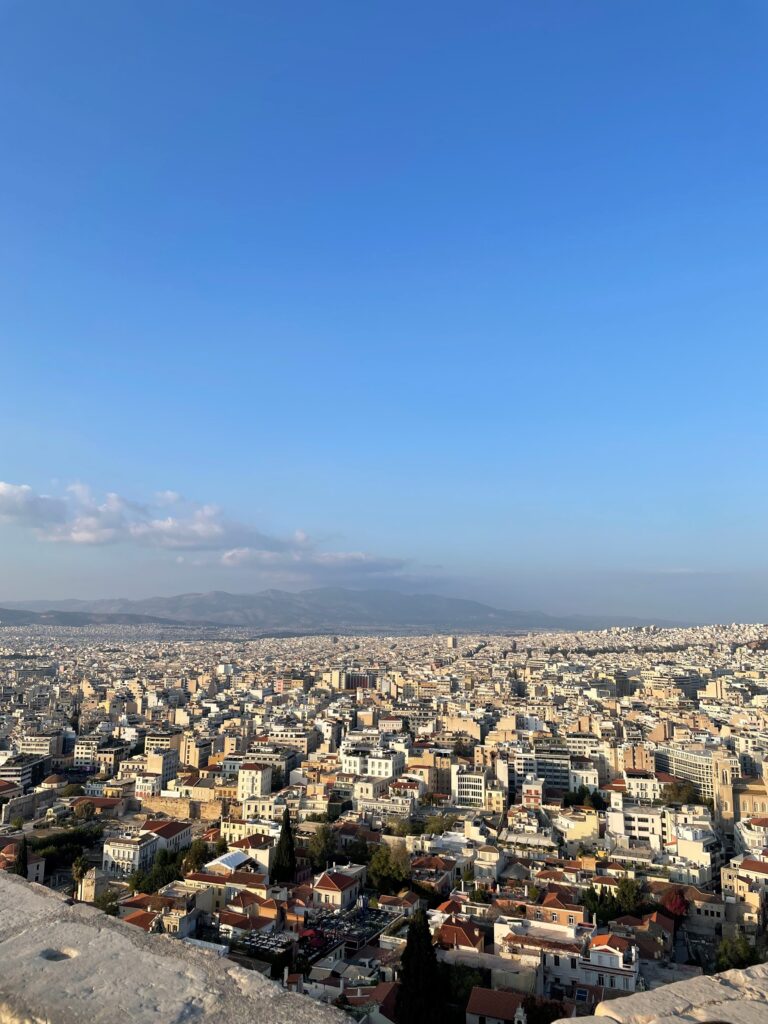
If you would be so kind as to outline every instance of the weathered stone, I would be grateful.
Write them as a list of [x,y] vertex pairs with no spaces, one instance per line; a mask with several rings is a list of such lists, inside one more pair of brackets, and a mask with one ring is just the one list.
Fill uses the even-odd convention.
[[[768,965],[764,964],[744,970],[736,970],[710,977],[700,977],[666,986],[652,991],[603,1002],[597,1006],[595,1016],[579,1018],[579,1024],[768,1024]],[[563,1018],[554,1024],[568,1024]]]
[[308,998],[290,993],[256,973],[239,967],[208,952],[188,946],[166,935],[151,936],[85,905],[70,906],[56,893],[0,872],[0,1024],[114,1024],[115,1020],[176,1024],[191,1022],[227,1024],[341,1024],[349,1018]]

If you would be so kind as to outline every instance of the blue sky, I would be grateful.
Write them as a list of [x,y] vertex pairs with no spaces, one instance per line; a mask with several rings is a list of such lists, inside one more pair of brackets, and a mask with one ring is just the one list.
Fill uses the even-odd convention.
[[0,0],[0,352],[4,389],[0,410],[0,599],[166,594],[217,587],[236,591],[335,584],[433,590],[518,607],[690,619],[768,619],[766,544],[766,290],[768,229],[766,7],[762,2],[560,2],[418,3],[95,2]]

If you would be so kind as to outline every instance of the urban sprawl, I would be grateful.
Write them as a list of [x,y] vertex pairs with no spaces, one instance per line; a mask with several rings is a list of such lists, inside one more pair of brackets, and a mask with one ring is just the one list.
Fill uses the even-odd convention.
[[619,628],[596,632],[495,635],[250,637],[246,631],[138,626],[0,628],[0,867],[120,919],[124,925],[202,947],[371,1024],[442,1020],[464,1024],[537,1024],[589,1013],[604,1000],[764,959],[768,895],[768,628],[732,624],[685,629]]

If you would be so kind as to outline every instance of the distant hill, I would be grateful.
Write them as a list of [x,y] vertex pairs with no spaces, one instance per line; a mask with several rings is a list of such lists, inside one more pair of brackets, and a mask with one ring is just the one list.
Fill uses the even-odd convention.
[[0,607],[0,626],[50,625],[57,626],[80,626],[100,624],[127,625],[154,624],[176,624],[163,619],[145,615],[120,613],[113,614],[95,613],[79,611],[68,611],[49,609],[39,612],[22,609]]
[[[21,603],[8,602],[0,617],[7,624],[6,615],[17,613],[34,614],[48,618],[30,618],[29,622],[69,625],[103,622],[177,623],[251,627],[255,632],[293,631],[298,632],[409,630],[464,632],[496,632],[537,629],[552,630],[583,630],[604,628],[610,625],[647,625],[644,620],[586,616],[555,617],[538,611],[506,611],[477,602],[428,594],[414,595],[387,590],[353,590],[341,588],[318,588],[295,593],[278,590],[267,590],[253,594],[234,594],[218,591],[134,600],[127,599],[44,601]],[[17,619],[11,624],[25,624]]]

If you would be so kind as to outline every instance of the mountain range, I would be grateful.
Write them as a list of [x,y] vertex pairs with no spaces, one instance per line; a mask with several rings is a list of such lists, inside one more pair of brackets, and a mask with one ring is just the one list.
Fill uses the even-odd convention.
[[473,601],[428,594],[413,595],[387,590],[355,590],[340,588],[320,588],[295,592],[271,589],[253,594],[234,594],[218,591],[134,600],[118,599],[8,602],[0,609],[0,625],[175,624],[249,627],[259,633],[289,632],[398,631],[500,632],[527,630],[583,630],[604,628],[609,625],[635,626],[648,624],[645,620],[591,616],[554,616],[536,611],[508,611]]

